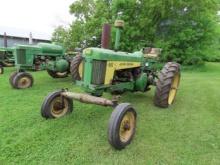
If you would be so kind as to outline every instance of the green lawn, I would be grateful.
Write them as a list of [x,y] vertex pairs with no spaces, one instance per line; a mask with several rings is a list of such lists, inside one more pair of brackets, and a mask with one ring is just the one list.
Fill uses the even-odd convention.
[[[80,91],[79,88],[71,84],[71,78],[55,80],[49,77],[46,72],[34,72],[35,83],[33,88],[25,90],[15,90],[10,87],[8,81],[9,74],[14,70],[11,68],[7,68],[4,75],[0,75],[0,164],[78,164],[125,164],[129,165],[148,164],[205,164],[220,164],[220,64],[214,63],[209,63],[203,67],[192,71],[189,69],[183,72],[180,87],[176,101],[169,109],[165,110],[158,108],[153,105],[154,87],[149,93],[127,93],[123,95],[121,102],[131,102],[135,108],[138,114],[137,132],[133,141],[127,148],[121,151],[116,151],[108,144],[107,137],[107,130],[108,122],[112,109],[94,105],[83,104],[78,102],[74,102],[74,111],[71,115],[55,120],[46,120],[40,116],[40,108],[43,100],[46,95],[55,90],[63,88],[68,88],[73,91]],[[104,97],[111,97],[107,93]]]

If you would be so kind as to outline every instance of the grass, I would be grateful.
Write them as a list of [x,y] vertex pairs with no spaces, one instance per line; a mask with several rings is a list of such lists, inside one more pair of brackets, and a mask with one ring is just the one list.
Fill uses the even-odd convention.
[[[80,91],[79,88],[71,84],[71,78],[61,79],[54,80],[48,76],[46,72],[34,72],[35,84],[33,88],[25,90],[15,90],[11,88],[8,82],[8,78],[13,69],[6,67],[5,74],[0,76],[0,164],[88,164],[126,164],[130,165],[139,164],[187,164],[220,164],[220,100],[220,64],[214,63],[208,63],[201,68],[194,71],[187,69],[182,73],[182,77],[181,84],[175,104],[166,110],[160,109],[153,105],[154,87],[150,92],[144,93],[127,93],[122,97],[121,102],[131,102],[137,110],[138,116],[137,131],[134,139],[130,145],[125,149],[121,151],[116,151],[108,144],[107,137],[107,128],[108,122],[112,109],[94,105],[82,104],[74,101],[74,111],[71,115],[55,120],[46,120],[41,117],[40,112],[40,108],[43,100],[46,95],[55,90],[63,88],[68,88],[72,91]],[[111,96],[105,93],[106,98]]]

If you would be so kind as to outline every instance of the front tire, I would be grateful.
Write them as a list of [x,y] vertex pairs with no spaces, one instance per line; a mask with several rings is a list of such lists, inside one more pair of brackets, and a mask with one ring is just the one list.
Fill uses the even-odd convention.
[[59,118],[64,116],[72,112],[73,108],[73,102],[72,100],[65,97],[61,96],[62,91],[57,91],[48,95],[45,99],[41,107],[41,113],[42,117],[47,118],[45,119],[51,118],[49,119],[55,118]]
[[136,128],[136,117],[137,115],[135,109],[128,103],[123,103],[116,106],[116,107],[112,113],[109,121],[108,134],[108,140],[111,145],[116,149],[120,150],[126,147],[132,140],[134,136]]
[[12,76],[13,80],[12,78],[12,87],[16,89],[24,89],[29,88],[33,86],[34,80],[31,74],[26,72],[19,72],[13,75]]
[[159,107],[164,108],[166,108],[172,104],[173,104],[174,101],[177,93],[177,90],[179,86],[181,74],[180,71],[180,66],[178,63],[172,62],[168,62],[163,68],[160,73],[158,80],[156,84],[156,90],[154,98],[154,104]]

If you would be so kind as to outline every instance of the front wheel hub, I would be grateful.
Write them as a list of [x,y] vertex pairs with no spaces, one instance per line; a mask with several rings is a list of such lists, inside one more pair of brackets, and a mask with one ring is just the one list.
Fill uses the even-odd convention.
[[18,82],[18,87],[21,88],[28,88],[31,84],[31,80],[27,77],[22,77]]
[[66,104],[68,104],[66,100],[62,100],[62,96],[55,98],[51,104],[51,112],[53,115],[53,116],[57,117],[57,118],[62,116],[67,113],[68,109],[68,105]]
[[120,126],[120,133],[119,133],[121,141],[126,142],[129,140],[132,135],[133,130],[134,128],[135,122],[135,118],[133,114],[134,113],[128,112],[127,112],[123,118]]

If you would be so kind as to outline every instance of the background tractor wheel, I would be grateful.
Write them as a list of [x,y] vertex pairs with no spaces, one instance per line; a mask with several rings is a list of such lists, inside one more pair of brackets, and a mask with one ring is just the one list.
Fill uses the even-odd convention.
[[83,66],[82,62],[82,58],[83,59],[81,55],[76,55],[78,56],[75,56],[71,62],[70,73],[71,71],[72,78],[75,82],[76,80],[80,81],[82,77],[82,64]]
[[154,104],[159,107],[164,108],[166,108],[174,102],[176,96],[177,90],[179,86],[181,74],[180,73],[180,65],[177,63],[172,62],[168,62],[163,68],[160,73],[158,80],[156,84],[156,90],[154,100]]
[[24,89],[32,87],[34,79],[33,81],[33,79],[32,75],[30,73],[24,72],[18,72],[18,73],[14,75],[14,77],[12,81],[12,87],[18,89]]
[[50,70],[47,70],[48,74],[53,78],[64,78],[68,76],[68,72],[67,71],[65,72],[58,72]]
[[14,77],[18,74],[16,73],[20,73],[16,71],[12,73],[11,74],[9,78],[9,82],[12,87],[13,87],[13,81]]
[[133,107],[128,103],[124,103],[117,105],[112,114],[110,118],[108,130],[108,140],[111,145],[115,148],[120,150],[121,149],[125,148],[131,141],[135,133],[136,125],[136,113]]
[[2,65],[0,65],[0,74],[3,74],[4,73],[4,69]]
[[73,101],[70,99],[61,96],[62,91],[57,91],[48,95],[45,99],[42,105],[41,109],[41,113],[42,117],[46,118],[58,118],[62,117],[67,114],[72,112],[73,108]]

